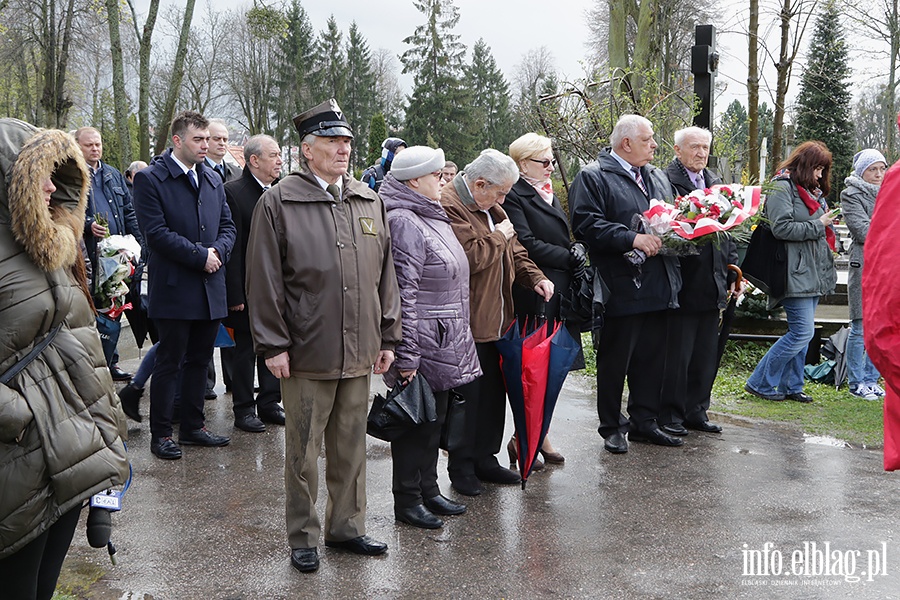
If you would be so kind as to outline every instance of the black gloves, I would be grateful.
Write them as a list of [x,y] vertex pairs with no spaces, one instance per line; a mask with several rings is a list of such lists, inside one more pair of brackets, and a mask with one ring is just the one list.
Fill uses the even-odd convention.
[[574,242],[570,248],[570,265],[572,269],[577,272],[585,267],[587,262],[587,251],[584,245],[579,242]]

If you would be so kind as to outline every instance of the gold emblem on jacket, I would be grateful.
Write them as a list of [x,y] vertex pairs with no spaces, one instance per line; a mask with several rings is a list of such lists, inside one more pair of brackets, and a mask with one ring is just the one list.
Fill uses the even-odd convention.
[[377,233],[374,219],[370,217],[359,217],[360,226],[364,235],[377,236]]

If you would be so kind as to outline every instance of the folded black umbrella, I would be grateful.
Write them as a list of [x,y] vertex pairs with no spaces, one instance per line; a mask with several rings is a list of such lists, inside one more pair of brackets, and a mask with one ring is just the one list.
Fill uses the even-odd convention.
[[423,423],[436,421],[436,400],[429,385],[418,372],[408,383],[400,381],[390,390],[386,398],[376,393],[367,421],[367,434],[385,441],[393,441],[410,430]]
[[568,288],[561,293],[560,315],[563,320],[576,324],[583,331],[589,331],[602,326],[605,307],[610,295],[610,290],[595,269],[591,267],[586,267],[576,271]]

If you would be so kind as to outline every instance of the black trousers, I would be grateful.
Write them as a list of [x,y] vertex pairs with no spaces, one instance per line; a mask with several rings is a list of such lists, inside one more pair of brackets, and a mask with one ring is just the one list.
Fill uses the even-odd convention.
[[[600,424],[598,431],[605,439],[617,432],[625,433],[630,429],[634,431],[648,431],[658,426],[656,421],[661,405],[661,396],[666,354],[667,328],[667,310],[617,317],[607,317],[596,344],[597,376],[597,407]],[[622,399],[626,377],[629,389],[628,406],[629,419],[624,418],[621,411]]]
[[81,504],[64,514],[44,532],[17,552],[0,561],[0,581],[2,585],[1,597],[7,600],[49,600],[54,593],[61,569],[75,532],[79,520]]
[[473,475],[476,468],[485,469],[500,466],[495,456],[502,445],[506,414],[506,390],[500,367],[500,356],[493,342],[475,344],[483,375],[474,381],[459,387],[457,391],[466,399],[466,439],[462,448],[450,453],[448,468],[451,478],[457,475]]
[[709,408],[712,388],[716,377],[719,310],[697,312],[671,311],[669,317],[666,373],[663,386],[662,407],[658,419],[660,424],[700,423],[708,420],[707,412]]
[[206,384],[207,368],[213,352],[213,347],[220,321],[156,319],[156,324],[159,334],[159,344],[150,387],[150,423],[151,435],[155,438],[172,437],[172,417],[179,371],[181,375],[180,400],[180,432],[189,432],[204,427],[203,407]]
[[[231,371],[231,384],[234,415],[239,416],[253,413],[264,414],[273,412],[281,399],[280,384],[278,380],[265,365],[265,360],[255,354],[251,332],[247,330],[234,329],[235,346],[232,350]],[[259,392],[254,401],[254,368],[259,382]]]
[[[222,370],[222,377],[224,385],[229,389],[231,386],[231,367],[234,348],[223,348],[220,348],[220,354]],[[207,390],[214,390],[217,379],[214,358],[211,358],[208,366],[207,375]]]
[[391,449],[393,469],[393,482],[392,486],[395,508],[407,508],[420,504],[423,500],[433,498],[441,493],[437,480],[437,464],[441,431],[447,410],[449,391],[434,392],[438,420],[436,422],[423,424],[413,429],[391,443]]

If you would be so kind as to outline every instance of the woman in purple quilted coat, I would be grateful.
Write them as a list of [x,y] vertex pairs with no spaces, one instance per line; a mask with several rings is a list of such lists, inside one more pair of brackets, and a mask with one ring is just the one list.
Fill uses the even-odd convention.
[[480,376],[481,372],[469,323],[469,268],[466,256],[451,228],[450,221],[439,201],[443,182],[441,172],[444,165],[444,151],[416,145],[397,155],[379,190],[386,209],[392,237],[392,252],[400,290],[402,315],[402,340],[395,350],[396,359],[384,379],[388,386],[419,373],[432,388],[436,401],[438,418],[436,422],[423,424],[392,442],[394,504],[396,520],[421,528],[433,529],[442,527],[443,521],[436,515],[456,515],[465,512],[466,506],[443,497],[437,483],[438,447],[450,389],[472,381]]

